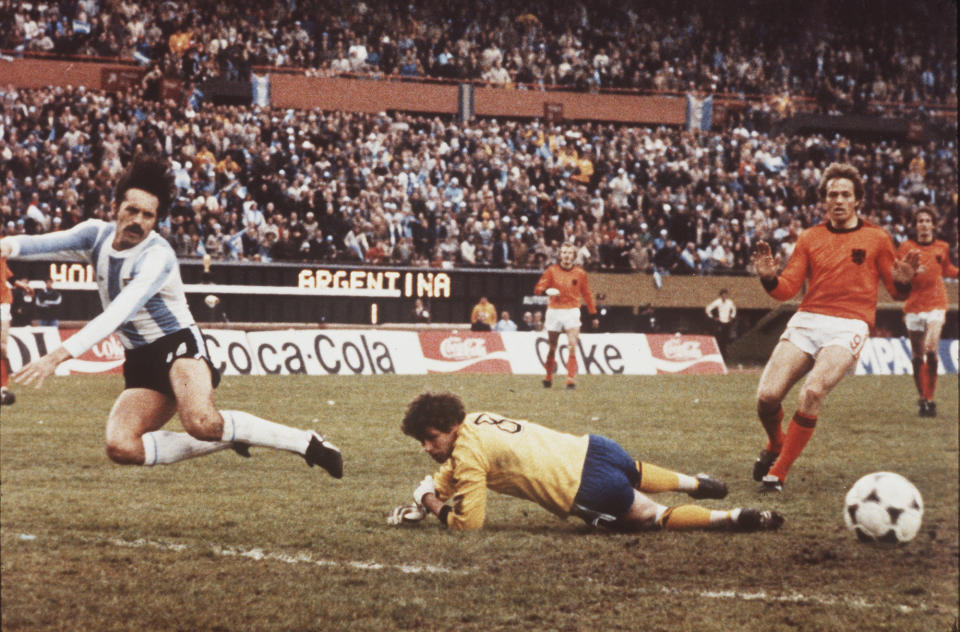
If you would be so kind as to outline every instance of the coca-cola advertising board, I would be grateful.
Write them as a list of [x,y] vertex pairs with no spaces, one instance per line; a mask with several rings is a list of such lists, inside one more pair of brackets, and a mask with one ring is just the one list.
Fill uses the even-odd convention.
[[646,337],[657,373],[726,374],[726,368],[714,336],[649,334]]
[[503,340],[498,332],[454,331],[426,331],[418,333],[427,373],[513,373]]

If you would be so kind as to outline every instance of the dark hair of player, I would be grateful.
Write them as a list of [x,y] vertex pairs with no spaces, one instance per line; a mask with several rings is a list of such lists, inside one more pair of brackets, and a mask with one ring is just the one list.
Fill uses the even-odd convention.
[[863,200],[865,191],[863,182],[860,174],[856,167],[852,165],[839,163],[831,163],[823,173],[818,188],[818,193],[821,200],[825,200],[827,186],[830,181],[836,179],[848,179],[853,183],[854,189],[855,199],[859,202]]
[[133,188],[140,189],[158,198],[157,220],[164,219],[168,213],[173,194],[173,177],[169,171],[167,161],[162,158],[145,154],[137,154],[117,181],[114,193],[117,204],[123,201],[127,191]]
[[425,392],[414,399],[409,405],[403,419],[401,428],[403,433],[421,442],[425,439],[428,428],[433,428],[442,432],[447,432],[455,425],[461,422],[465,415],[465,410],[462,402],[459,397],[449,392],[435,393]]

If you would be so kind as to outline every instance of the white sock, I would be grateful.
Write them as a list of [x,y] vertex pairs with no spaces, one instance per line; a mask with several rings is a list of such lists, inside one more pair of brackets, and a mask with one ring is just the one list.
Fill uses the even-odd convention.
[[258,446],[268,447],[292,452],[305,455],[311,436],[307,431],[290,427],[263,419],[242,411],[230,410],[221,410],[224,423],[222,439],[226,441],[236,441]]
[[231,447],[230,442],[206,441],[197,439],[186,433],[160,430],[146,433],[142,437],[145,454],[144,465],[150,466],[161,464],[169,464],[219,451]]
[[698,488],[699,484],[698,480],[692,476],[680,473],[677,473],[678,481],[678,489],[676,490],[685,492],[694,491]]
[[653,522],[652,524],[657,525],[659,524],[661,519],[668,508],[667,506],[655,502],[656,510]]
[[721,525],[732,524],[736,522],[736,518],[739,516],[740,508],[738,508],[730,511],[718,510],[711,510],[710,521],[710,525]]

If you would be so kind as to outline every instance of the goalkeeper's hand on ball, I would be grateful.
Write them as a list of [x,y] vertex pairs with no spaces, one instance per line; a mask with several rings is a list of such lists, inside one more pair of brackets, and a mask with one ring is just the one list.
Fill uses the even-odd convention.
[[392,510],[387,519],[387,524],[394,526],[416,523],[423,520],[426,516],[426,511],[421,507],[415,504],[399,506]]
[[432,476],[428,475],[418,484],[413,493],[414,500],[419,507],[423,507],[423,498],[427,493],[436,493],[435,485]]

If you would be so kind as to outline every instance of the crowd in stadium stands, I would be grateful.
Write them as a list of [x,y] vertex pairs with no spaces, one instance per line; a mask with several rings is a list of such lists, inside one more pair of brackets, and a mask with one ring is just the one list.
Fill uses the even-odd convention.
[[205,0],[153,2],[82,0],[26,3],[0,0],[0,49],[119,57],[157,66],[163,74],[195,82],[214,77],[246,80],[255,66],[292,67],[323,75],[389,75],[481,81],[492,85],[557,86],[580,90],[620,88],[664,91],[780,95],[779,107],[790,108],[789,95],[811,97],[822,111],[857,112],[888,109],[895,102],[957,105],[957,6],[953,0],[842,2],[828,0],[652,2],[568,2],[492,0],[464,3],[445,0],[376,0],[275,2]]
[[763,238],[787,256],[801,228],[821,221],[815,190],[822,169],[833,160],[851,161],[867,176],[866,207],[870,219],[889,230],[897,243],[906,238],[911,210],[922,204],[936,208],[942,235],[956,235],[958,174],[955,140],[913,144],[891,141],[860,143],[836,135],[775,136],[741,127],[718,133],[591,123],[547,125],[542,122],[480,120],[464,125],[440,117],[262,109],[248,106],[182,106],[78,88],[0,89],[0,213],[5,233],[61,231],[88,217],[107,217],[111,195],[109,185],[133,153],[146,149],[170,157],[179,194],[169,219],[159,228],[181,257],[266,261],[308,261],[448,267],[541,268],[565,239],[578,243],[578,261],[589,269],[687,274],[746,272],[752,243]]

